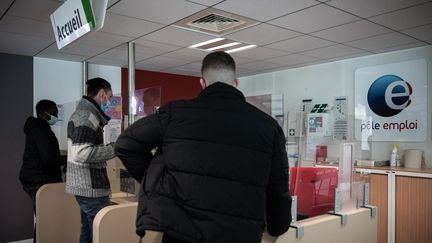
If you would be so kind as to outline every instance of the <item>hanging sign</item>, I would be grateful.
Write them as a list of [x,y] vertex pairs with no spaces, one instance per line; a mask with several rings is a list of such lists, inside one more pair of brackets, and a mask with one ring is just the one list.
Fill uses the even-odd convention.
[[106,10],[107,2],[108,0],[68,0],[58,8],[50,17],[58,49],[61,49],[76,40],[90,32],[102,28],[103,26]]
[[355,136],[357,140],[366,141],[426,141],[427,131],[427,63],[424,59],[405,62],[389,64],[364,68],[360,68],[355,71]]

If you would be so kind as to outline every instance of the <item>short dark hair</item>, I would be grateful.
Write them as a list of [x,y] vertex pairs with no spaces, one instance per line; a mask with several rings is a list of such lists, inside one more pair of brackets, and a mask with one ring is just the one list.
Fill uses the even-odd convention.
[[98,77],[96,78],[90,79],[86,82],[87,88],[87,96],[91,97],[95,97],[100,90],[102,89],[106,90],[110,90],[111,88],[111,86],[109,82],[102,78]]
[[236,67],[234,59],[227,53],[222,51],[218,51],[209,54],[203,59],[201,71],[203,73],[208,69],[210,68],[215,69],[226,69],[231,70],[235,72]]
[[44,99],[45,100],[40,100],[36,105],[35,110],[36,108],[36,113],[38,117],[43,115],[50,110],[51,107],[56,106],[56,103],[50,100]]

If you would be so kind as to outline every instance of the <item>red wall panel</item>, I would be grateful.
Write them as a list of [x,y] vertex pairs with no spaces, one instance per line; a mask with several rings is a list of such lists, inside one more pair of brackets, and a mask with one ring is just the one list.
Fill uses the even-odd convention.
[[[199,77],[180,75],[156,72],[140,70],[136,70],[135,77],[135,90],[156,86],[161,86],[161,106],[169,101],[183,99],[189,99],[197,97],[202,89],[199,82]],[[121,89],[123,104],[123,114],[126,115],[128,114],[128,68],[122,68],[121,73],[122,80]]]

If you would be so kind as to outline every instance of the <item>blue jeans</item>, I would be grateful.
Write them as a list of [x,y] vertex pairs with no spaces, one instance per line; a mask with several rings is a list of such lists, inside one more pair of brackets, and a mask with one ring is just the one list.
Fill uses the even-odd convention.
[[108,196],[96,198],[91,198],[79,196],[75,196],[76,200],[80,206],[81,222],[81,226],[80,243],[92,243],[93,229],[93,222],[96,215],[101,209],[110,204],[110,200]]

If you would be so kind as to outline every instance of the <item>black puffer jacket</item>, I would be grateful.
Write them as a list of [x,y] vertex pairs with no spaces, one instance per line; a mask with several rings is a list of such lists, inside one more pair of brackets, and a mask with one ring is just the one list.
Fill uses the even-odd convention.
[[[256,243],[260,242],[265,228],[273,235],[280,235],[288,229],[291,217],[290,212],[291,200],[288,189],[288,165],[285,147],[285,138],[283,132],[274,119],[247,103],[242,93],[232,86],[217,82],[203,90],[198,98],[187,101],[175,101],[161,107],[156,114],[139,120],[124,132],[116,143],[116,152],[130,173],[142,183],[137,216],[137,233],[142,236],[147,229],[165,232],[173,237],[190,242]],[[151,150],[158,147],[156,154],[152,157]]]
[[60,156],[58,141],[50,126],[47,121],[41,118],[29,117],[26,121],[24,127],[24,132],[26,136],[25,150],[23,156],[23,163],[20,172],[20,180],[23,185],[42,185],[48,183],[62,182],[61,171],[61,165],[65,164],[66,158],[65,156]]

